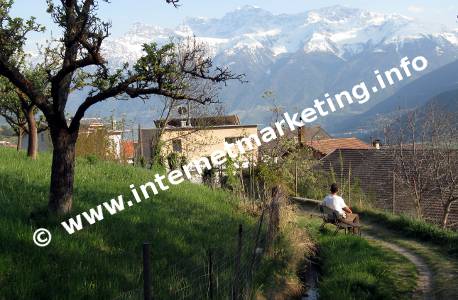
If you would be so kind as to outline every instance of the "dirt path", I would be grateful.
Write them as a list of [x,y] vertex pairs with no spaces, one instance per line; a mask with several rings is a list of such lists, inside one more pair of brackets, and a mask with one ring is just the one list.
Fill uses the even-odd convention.
[[366,239],[374,241],[379,244],[383,246],[404,256],[405,257],[416,266],[418,273],[417,283],[417,287],[413,295],[413,299],[435,299],[432,292],[433,273],[430,268],[422,258],[411,251],[407,249],[396,244],[391,243],[376,237],[367,233],[362,234]]
[[[422,257],[413,251],[401,246],[397,243],[389,242],[386,240],[392,240],[390,236],[384,234],[385,230],[379,230],[376,224],[366,223],[362,223],[363,227],[363,237],[395,252],[398,253],[406,258],[416,266],[418,272],[417,287],[414,292],[413,299],[424,299],[433,300],[436,298],[433,292],[433,272],[431,268]],[[320,216],[315,209],[308,209],[302,206],[298,213],[305,214],[319,218]]]

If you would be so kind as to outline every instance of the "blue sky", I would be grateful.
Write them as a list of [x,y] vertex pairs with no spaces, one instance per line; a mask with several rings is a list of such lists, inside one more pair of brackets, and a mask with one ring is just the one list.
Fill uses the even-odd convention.
[[[187,17],[221,17],[226,13],[244,5],[255,5],[270,11],[276,14],[301,12],[306,10],[338,4],[351,7],[368,9],[374,11],[389,13],[398,13],[429,22],[441,23],[451,28],[457,28],[458,4],[456,0],[422,1],[389,0],[381,1],[353,0],[342,1],[322,0],[230,0],[182,0],[182,6],[176,10],[173,6],[165,4],[165,0],[111,0],[112,4],[101,4],[100,14],[104,20],[111,20],[113,24],[112,33],[117,36],[127,31],[131,23],[140,22],[169,27],[173,27],[179,24]],[[24,17],[32,15],[36,16],[39,22],[54,30],[49,17],[45,10],[45,0],[16,0],[13,14]]]

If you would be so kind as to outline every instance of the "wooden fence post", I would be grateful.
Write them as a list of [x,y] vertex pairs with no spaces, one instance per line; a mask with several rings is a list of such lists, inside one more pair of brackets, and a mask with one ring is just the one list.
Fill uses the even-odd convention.
[[151,243],[149,243],[145,242],[144,244],[143,242],[143,279],[144,287],[143,285],[144,293],[144,300],[151,300],[152,298],[152,289],[151,262]]
[[263,208],[259,221],[257,232],[255,239],[254,247],[252,255],[250,264],[249,269],[248,279],[246,283],[247,293],[249,293],[252,297],[251,283],[255,266],[258,248],[261,233],[265,215],[267,208]]
[[349,163],[348,176],[348,199],[350,207],[351,207],[351,162]]
[[249,268],[250,276],[249,278],[251,282],[251,277],[253,272],[257,253],[256,253],[258,246],[262,229],[266,208],[265,207],[262,211],[259,222],[257,232],[255,239],[255,242],[251,260],[250,265],[250,270]]
[[235,263],[234,284],[232,299],[241,299],[240,275],[240,270],[242,251],[242,245],[243,229],[242,224],[239,224],[238,237],[238,244]]
[[295,160],[295,196],[298,197],[298,171],[297,160]]

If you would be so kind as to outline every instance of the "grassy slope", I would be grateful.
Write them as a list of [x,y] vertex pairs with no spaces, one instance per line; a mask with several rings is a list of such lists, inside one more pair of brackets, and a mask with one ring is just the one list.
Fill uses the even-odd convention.
[[319,284],[320,299],[410,299],[416,284],[416,267],[406,259],[389,250],[384,249],[376,244],[355,236],[339,234],[335,236],[331,231],[326,230],[320,233],[318,229],[322,220],[301,216],[299,222],[309,230],[318,243],[321,266],[321,278]]
[[[153,279],[156,296],[161,299],[172,297],[167,291],[170,287],[175,290],[187,283],[197,287],[196,278],[204,273],[205,248],[219,245],[216,265],[233,258],[238,223],[243,223],[245,231],[255,231],[255,220],[238,212],[230,195],[220,191],[213,191],[205,187],[184,183],[151,199],[136,205],[114,216],[107,216],[103,221],[69,236],[56,221],[52,224],[36,224],[30,220],[30,214],[39,207],[46,206],[49,180],[50,156],[44,154],[34,163],[12,149],[0,149],[0,299],[112,299],[124,293],[141,287],[141,244],[145,241],[153,242]],[[128,187],[132,184],[139,185],[152,180],[153,173],[147,170],[101,162],[93,166],[84,160],[78,160],[77,167],[73,216],[121,194],[127,198],[130,194]],[[32,241],[32,233],[39,225],[48,228],[54,236],[51,243],[46,249],[35,246]],[[186,290],[191,296],[194,287]]]

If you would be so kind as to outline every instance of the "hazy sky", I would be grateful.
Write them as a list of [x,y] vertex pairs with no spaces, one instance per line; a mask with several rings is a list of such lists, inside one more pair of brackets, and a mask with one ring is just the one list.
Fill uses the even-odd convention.
[[[111,0],[112,4],[101,4],[100,14],[103,19],[112,21],[113,25],[112,32],[114,36],[124,33],[132,23],[139,22],[170,27],[178,25],[187,17],[221,17],[226,13],[244,5],[255,5],[270,11],[276,14],[301,12],[311,9],[338,4],[351,7],[368,9],[374,11],[388,13],[398,13],[422,20],[444,24],[451,28],[458,27],[457,17],[458,13],[458,4],[456,0],[416,1],[392,0],[377,1],[357,0],[336,1],[328,0],[236,0],[182,0],[182,6],[177,9],[165,4],[165,0]],[[36,16],[39,22],[53,30],[49,16],[45,11],[45,0],[17,0],[12,14],[24,17],[32,15]]]

